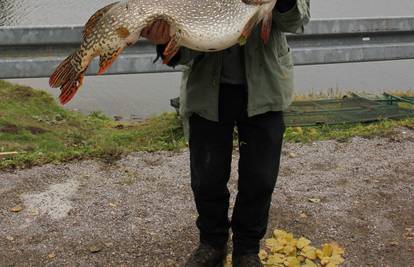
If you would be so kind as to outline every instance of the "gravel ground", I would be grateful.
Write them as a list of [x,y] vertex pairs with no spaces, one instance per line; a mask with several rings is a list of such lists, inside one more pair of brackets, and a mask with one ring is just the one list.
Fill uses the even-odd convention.
[[[196,214],[189,183],[188,150],[177,153],[135,153],[111,164],[99,161],[84,161],[58,165],[49,165],[11,172],[0,172],[0,266],[182,266],[185,259],[197,243],[197,232],[194,222]],[[414,266],[414,130],[402,128],[390,136],[370,139],[354,138],[346,142],[327,141],[308,144],[285,144],[281,170],[271,209],[269,231],[278,228],[308,237],[316,245],[335,240],[346,249],[346,266]],[[236,190],[236,165],[235,163],[230,184],[233,202]],[[320,203],[313,203],[308,199],[317,199]],[[235,150],[234,161],[239,157]]]

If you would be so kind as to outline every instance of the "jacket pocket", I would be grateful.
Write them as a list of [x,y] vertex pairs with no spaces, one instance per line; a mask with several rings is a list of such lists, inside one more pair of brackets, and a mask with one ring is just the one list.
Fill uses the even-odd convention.
[[287,46],[287,51],[283,54],[280,56],[278,56],[278,61],[280,65],[286,67],[290,68],[293,67],[293,63],[291,49],[288,47]]

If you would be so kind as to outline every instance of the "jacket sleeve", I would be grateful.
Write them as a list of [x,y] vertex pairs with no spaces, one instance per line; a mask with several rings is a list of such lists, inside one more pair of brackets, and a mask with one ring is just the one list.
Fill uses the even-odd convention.
[[298,33],[303,33],[304,29],[304,25],[308,23],[310,19],[310,0],[279,0],[273,12],[273,21],[276,25],[278,29],[283,32]]
[[181,47],[179,53],[179,59],[177,62],[177,64],[182,65],[186,65],[190,63],[193,59],[204,54],[203,52],[197,51],[185,47]]

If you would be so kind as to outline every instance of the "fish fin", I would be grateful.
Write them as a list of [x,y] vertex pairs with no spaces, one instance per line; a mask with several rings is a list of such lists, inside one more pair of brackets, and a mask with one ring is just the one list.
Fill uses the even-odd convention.
[[177,31],[167,45],[163,53],[164,56],[163,61],[164,64],[168,64],[172,58],[176,55],[179,50],[180,49],[182,36],[180,31]]
[[70,101],[75,95],[83,83],[84,78],[84,74],[82,71],[76,78],[72,80],[68,80],[62,87],[61,89],[61,93],[59,97],[60,101],[61,104],[64,105]]
[[113,63],[122,52],[124,48],[120,48],[111,53],[107,53],[102,55],[100,55],[100,62],[99,64],[100,68],[98,72],[98,75],[100,75],[104,73]]
[[71,62],[74,57],[75,54],[72,54],[59,64],[58,66],[49,79],[49,84],[52,88],[56,88],[60,87],[68,81],[76,77],[77,73],[76,69],[72,66],[72,62]]
[[249,37],[253,29],[257,23],[258,21],[258,14],[256,13],[247,23],[243,29],[242,32],[241,36],[240,36],[238,41],[240,46],[244,45]]
[[117,28],[116,31],[119,37],[123,39],[125,39],[130,36],[130,33],[128,29],[124,27],[119,27],[121,28]]
[[94,28],[100,19],[114,6],[121,2],[115,2],[104,7],[97,11],[88,21],[85,25],[83,32],[83,39],[87,38],[92,32]]
[[59,65],[51,76],[49,80],[49,84],[52,88],[56,88],[60,87],[61,91],[59,98],[61,104],[65,104],[71,100],[76,93],[79,88],[82,84],[85,70],[87,69],[82,70],[81,66],[76,67],[77,60],[72,60],[77,58],[79,51],[78,51],[68,57]]
[[272,12],[268,12],[270,13],[267,13],[262,22],[261,35],[262,41],[263,39],[264,44],[267,44],[269,40],[272,24]]

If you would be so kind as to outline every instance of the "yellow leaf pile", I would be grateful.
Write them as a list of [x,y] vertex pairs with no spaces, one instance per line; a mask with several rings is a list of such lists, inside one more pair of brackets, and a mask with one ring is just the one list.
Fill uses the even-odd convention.
[[[266,239],[265,242],[265,248],[260,251],[259,256],[262,262],[265,266],[274,267],[336,267],[344,262],[343,255],[345,250],[335,243],[324,244],[321,248],[318,248],[311,246],[311,241],[303,237],[296,239],[294,238],[293,234],[282,230],[276,229],[273,234],[272,238]],[[225,266],[230,267],[231,265],[231,257],[228,257],[228,260]]]

